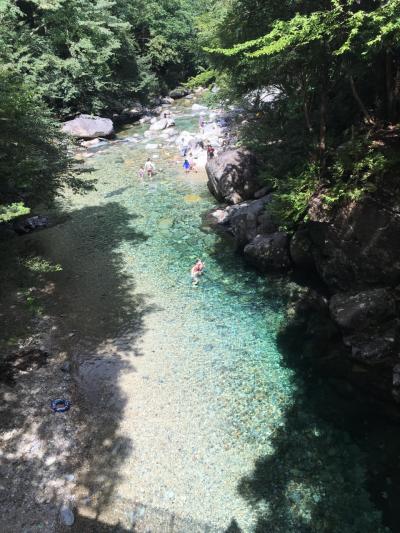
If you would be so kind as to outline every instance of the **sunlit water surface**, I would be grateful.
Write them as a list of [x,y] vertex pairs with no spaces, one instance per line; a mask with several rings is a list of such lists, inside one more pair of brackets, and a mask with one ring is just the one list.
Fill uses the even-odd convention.
[[[280,282],[262,277],[246,267],[228,244],[201,222],[204,214],[216,204],[207,190],[204,174],[184,177],[178,151],[165,140],[142,139],[144,127],[132,127],[121,132],[119,139],[139,135],[134,142],[110,144],[98,150],[85,166],[94,166],[98,189],[85,196],[69,196],[63,204],[71,218],[48,232],[53,258],[65,266],[59,278],[60,299],[65,309],[65,327],[72,331],[77,391],[88,425],[81,475],[82,495],[89,495],[86,514],[93,505],[98,515],[139,531],[217,531],[270,532],[381,532],[380,518],[365,491],[363,457],[348,436],[317,418],[304,393],[303,381],[286,364],[276,345],[276,334],[282,324],[284,304]],[[157,176],[139,181],[137,172],[149,153],[156,156]],[[206,262],[206,272],[198,287],[192,287],[189,271],[198,256]],[[177,129],[196,129],[198,116],[177,118]],[[144,149],[147,142],[161,143],[163,148],[151,151]]]

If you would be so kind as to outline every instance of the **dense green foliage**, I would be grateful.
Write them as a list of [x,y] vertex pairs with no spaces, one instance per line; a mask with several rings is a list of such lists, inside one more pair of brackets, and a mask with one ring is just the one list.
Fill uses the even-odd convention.
[[20,78],[1,69],[0,74],[0,182],[0,221],[6,221],[30,211],[25,205],[50,202],[65,184],[77,189],[90,185],[90,181],[83,182],[77,175],[66,138],[61,132],[59,127],[32,88],[22,82]]
[[59,131],[59,127],[52,119],[49,110],[57,117],[67,117],[79,112],[95,113],[120,111],[135,99],[145,99],[164,92],[196,73],[200,54],[195,37],[195,17],[204,2],[185,0],[0,0],[0,115],[1,120],[0,141],[0,223],[30,211],[27,206],[50,201],[66,183],[80,189],[85,183],[74,176],[73,161],[68,154],[67,140]]
[[329,203],[345,198],[354,198],[371,189],[378,173],[381,177],[392,166],[384,142],[380,142],[382,130],[395,127],[400,114],[400,0],[318,0],[311,2],[303,0],[272,0],[268,2],[244,0],[221,0],[215,4],[209,20],[203,15],[200,24],[202,42],[209,52],[212,67],[223,73],[234,96],[241,97],[252,91],[261,91],[273,87],[279,92],[272,105],[256,99],[258,116],[247,129],[247,140],[259,153],[264,160],[264,174],[276,185],[278,209],[286,224],[304,217],[309,199],[316,190],[326,190],[325,198]]
[[0,4],[0,59],[24,76],[25,80],[36,86],[38,92],[54,110],[65,115],[78,111],[99,111],[116,107],[136,97],[156,93],[171,87],[194,73],[196,58],[194,19],[197,4],[188,0],[96,0],[88,2],[83,0],[3,0]]

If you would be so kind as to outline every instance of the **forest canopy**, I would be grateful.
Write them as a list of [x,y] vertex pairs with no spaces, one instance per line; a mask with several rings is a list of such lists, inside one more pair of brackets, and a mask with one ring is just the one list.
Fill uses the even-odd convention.
[[156,95],[163,94],[196,73],[200,58],[196,38],[195,19],[204,3],[200,1],[180,0],[0,0],[0,171],[0,222],[29,211],[26,206],[50,201],[67,184],[79,189],[85,182],[73,176],[74,162],[70,155],[68,143],[54,118],[63,119],[81,113],[98,113],[120,111],[136,99],[146,101]]
[[[252,122],[246,138],[263,160],[264,176],[275,185],[279,215],[288,222],[300,221],[307,209],[308,201],[317,190],[324,190],[325,200],[332,203],[345,198],[355,198],[376,188],[377,180],[393,169],[398,159],[393,144],[400,115],[400,0],[283,0],[277,1],[219,0],[210,13],[203,15],[200,26],[200,39],[209,55],[210,68],[218,73],[226,94],[239,99],[255,90],[261,95],[272,88],[277,96],[272,103],[259,101],[259,119]],[[391,143],[385,141],[390,135]]]

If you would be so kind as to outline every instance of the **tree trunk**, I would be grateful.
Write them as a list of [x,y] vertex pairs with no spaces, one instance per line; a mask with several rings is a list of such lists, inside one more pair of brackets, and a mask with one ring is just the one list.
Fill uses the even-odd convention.
[[399,117],[400,94],[400,64],[398,58],[396,61],[396,65],[394,82],[393,99],[393,104],[392,102],[393,108],[393,117],[392,117],[394,122],[397,122]]
[[306,99],[305,97],[303,106],[306,124],[310,134],[313,134],[313,129],[310,118],[308,106]]
[[394,101],[394,93],[393,88],[394,90],[393,77],[393,56],[391,50],[387,48],[386,53],[386,87],[387,109],[387,119],[390,123],[393,119]]
[[321,90],[320,113],[320,131],[319,150],[321,165],[322,168],[324,168],[325,164],[326,140],[327,128],[327,96],[326,89]]
[[368,124],[373,124],[373,121],[370,114],[369,113],[361,99],[356,88],[353,76],[349,74],[350,86],[351,84],[352,93],[362,112]]

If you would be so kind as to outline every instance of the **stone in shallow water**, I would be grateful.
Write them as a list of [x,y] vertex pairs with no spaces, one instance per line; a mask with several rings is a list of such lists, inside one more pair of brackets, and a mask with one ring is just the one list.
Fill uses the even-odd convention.
[[159,226],[163,228],[167,228],[172,227],[174,223],[174,219],[172,218],[164,218],[159,220]]
[[189,203],[193,203],[197,202],[201,200],[201,198],[199,195],[193,194],[189,194],[185,196],[184,197],[185,202]]
[[63,504],[60,510],[60,517],[61,523],[67,526],[72,526],[74,523],[75,519],[74,514],[70,508],[67,504]]

